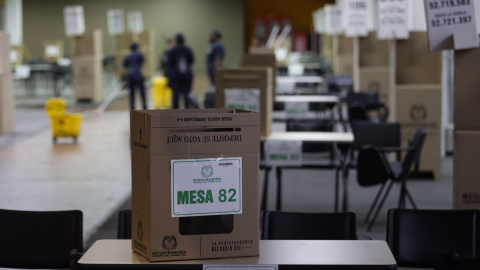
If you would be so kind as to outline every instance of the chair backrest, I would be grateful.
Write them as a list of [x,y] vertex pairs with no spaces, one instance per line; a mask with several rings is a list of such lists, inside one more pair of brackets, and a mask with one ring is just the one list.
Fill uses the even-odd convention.
[[409,145],[412,149],[406,153],[403,163],[403,169],[401,174],[399,178],[402,179],[407,179],[410,174],[411,168],[413,164],[419,161],[424,142],[427,134],[426,130],[422,128],[419,128],[413,136]]
[[57,269],[66,268],[70,268],[70,253],[73,249],[81,253],[83,250],[83,216],[82,212],[78,210],[64,211],[46,211],[42,212],[32,211],[6,210],[0,208],[0,267],[13,268]]
[[348,93],[346,100],[346,102],[349,107],[353,104],[357,103],[367,107],[371,105],[375,105],[379,103],[379,99],[378,92],[374,91],[367,91],[365,92],[354,92]]
[[479,227],[477,218],[478,218],[480,211],[476,210],[425,210],[403,209],[391,209],[388,211],[387,226],[387,242],[397,262],[398,266],[407,267],[434,267],[436,261],[440,255],[446,251],[454,249],[458,249],[467,251],[474,255],[479,255],[477,250]]
[[[329,132],[333,131],[333,126],[330,120],[320,119],[287,119],[287,124],[286,131],[305,132]],[[309,142],[304,142],[302,146],[302,151],[306,153],[310,153],[330,151],[333,149],[330,144],[319,143]]]
[[370,118],[367,111],[365,106],[362,104],[358,103],[354,103],[348,106],[348,118],[351,123],[358,121],[370,121]]
[[131,239],[132,225],[132,215],[131,210],[121,210],[119,213],[118,217],[117,238],[118,239]]
[[371,186],[383,183],[392,178],[392,173],[389,165],[387,161],[382,153],[378,151],[377,147],[369,145],[361,149],[358,156],[357,163],[357,181],[360,186]]
[[355,213],[301,213],[279,212],[270,212],[268,211],[264,213],[263,224],[262,239],[267,240],[353,240],[357,240],[356,225]]
[[372,145],[380,147],[400,147],[401,143],[401,131],[400,124],[396,123],[382,123],[360,122],[355,122],[351,124],[354,136],[353,149],[358,150],[367,145]]

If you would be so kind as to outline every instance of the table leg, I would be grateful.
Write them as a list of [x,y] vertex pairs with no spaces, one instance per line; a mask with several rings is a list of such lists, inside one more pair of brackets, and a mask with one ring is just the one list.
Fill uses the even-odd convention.
[[261,209],[261,211],[266,211],[267,198],[268,194],[268,186],[269,174],[271,167],[266,167],[265,170],[264,182],[263,193]]
[[281,167],[276,167],[277,183],[277,192],[276,205],[276,209],[277,211],[281,211],[282,207],[281,206],[282,197],[281,199],[282,192],[282,188],[281,173]]

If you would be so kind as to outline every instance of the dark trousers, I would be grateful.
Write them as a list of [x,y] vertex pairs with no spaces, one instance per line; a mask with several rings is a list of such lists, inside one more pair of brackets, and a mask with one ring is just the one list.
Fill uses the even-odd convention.
[[134,111],[135,99],[135,89],[139,89],[141,97],[143,106],[144,111],[145,110],[147,109],[146,100],[145,87],[143,78],[141,79],[133,79],[129,80],[130,96],[130,109]]
[[192,82],[192,78],[187,78],[183,79],[179,79],[173,80],[170,84],[173,94],[173,108],[178,110],[179,106],[179,96],[183,94],[185,104],[185,108],[189,108],[189,94],[191,90]]
[[208,68],[208,73],[210,81],[211,86],[212,85],[215,85],[215,70],[210,68]]

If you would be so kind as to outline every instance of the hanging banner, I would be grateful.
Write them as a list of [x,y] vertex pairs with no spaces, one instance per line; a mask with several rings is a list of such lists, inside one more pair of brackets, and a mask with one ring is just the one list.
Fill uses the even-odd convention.
[[367,20],[367,0],[344,0],[343,16],[345,16],[345,36],[350,37],[356,37],[360,36],[363,37],[368,35]]
[[474,0],[468,0],[445,1],[437,0],[425,0],[425,8],[427,23],[427,28],[430,51],[446,50],[453,49],[466,49],[479,47],[479,40],[477,30],[475,15]]
[[408,2],[405,0],[378,0],[378,24],[377,39],[409,39],[408,22]]
[[108,25],[108,29],[109,35],[119,35],[124,33],[125,32],[124,21],[124,14],[123,10],[117,9],[113,10],[108,10],[107,13]]
[[65,26],[66,36],[70,37],[71,36],[79,36],[84,34],[85,32],[85,23],[83,6],[68,6],[64,8],[64,22]]

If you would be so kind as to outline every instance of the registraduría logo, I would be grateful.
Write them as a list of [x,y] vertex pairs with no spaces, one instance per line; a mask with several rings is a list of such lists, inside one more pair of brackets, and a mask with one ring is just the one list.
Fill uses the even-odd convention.
[[178,243],[176,237],[173,235],[165,235],[162,241],[162,246],[163,248],[168,250],[175,249],[177,247]]
[[201,174],[203,178],[204,177],[207,178],[212,176],[214,172],[213,167],[210,165],[204,165],[201,170]]

